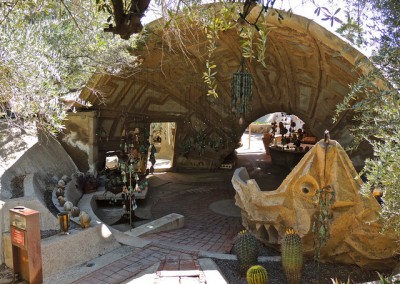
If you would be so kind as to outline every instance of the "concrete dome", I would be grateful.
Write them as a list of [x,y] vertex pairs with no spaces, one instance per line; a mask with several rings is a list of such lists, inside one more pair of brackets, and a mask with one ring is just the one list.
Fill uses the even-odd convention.
[[[175,158],[175,166],[179,168],[216,168],[230,152],[235,149],[242,133],[249,123],[266,114],[279,111],[297,115],[308,125],[312,133],[321,139],[325,130],[330,130],[331,138],[336,140],[344,147],[352,141],[349,129],[352,117],[350,113],[342,113],[337,122],[333,123],[336,105],[341,102],[349,90],[349,86],[357,81],[363,71],[355,67],[360,60],[367,60],[365,56],[346,42],[311,20],[297,15],[287,15],[283,12],[284,20],[279,22],[276,16],[268,15],[266,24],[273,28],[269,34],[266,50],[266,69],[254,59],[245,61],[246,68],[253,76],[253,111],[245,116],[245,124],[239,125],[237,116],[231,112],[230,86],[233,73],[239,71],[242,54],[238,32],[234,29],[221,32],[217,41],[217,48],[212,59],[216,65],[218,88],[218,98],[206,96],[207,88],[202,77],[207,57],[207,39],[197,26],[181,31],[182,39],[186,49],[184,55],[179,48],[176,40],[170,40],[171,46],[167,45],[165,39],[172,36],[162,31],[160,22],[155,21],[147,27],[149,33],[143,46],[137,51],[142,61],[141,67],[133,77],[125,78],[104,76],[96,79],[94,85],[105,94],[106,104],[100,104],[101,100],[90,92],[82,92],[81,98],[91,101],[101,113],[98,118],[98,124],[107,134],[110,139],[120,137],[124,125],[140,122],[163,121],[173,121],[177,123]],[[217,151],[204,147],[204,152],[200,154],[195,149],[200,147],[201,139],[208,141],[220,139],[222,147]],[[352,160],[356,167],[362,165],[365,157],[371,151],[366,148],[351,155]],[[198,143],[189,153],[183,148],[191,143]],[[250,22],[258,13],[256,6],[248,17]],[[109,144],[99,147],[99,151],[105,151],[113,145]],[[120,118],[125,117],[124,123]]]

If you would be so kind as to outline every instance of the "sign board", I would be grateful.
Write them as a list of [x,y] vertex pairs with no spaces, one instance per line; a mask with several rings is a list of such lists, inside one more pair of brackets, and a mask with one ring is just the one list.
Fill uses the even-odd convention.
[[22,248],[25,248],[25,231],[19,229],[15,227],[11,227],[11,238],[12,244]]

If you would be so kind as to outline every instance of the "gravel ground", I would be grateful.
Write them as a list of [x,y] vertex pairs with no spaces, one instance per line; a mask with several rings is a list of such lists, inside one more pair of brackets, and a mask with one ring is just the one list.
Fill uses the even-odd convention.
[[13,271],[10,269],[9,269],[4,263],[0,265],[0,284],[7,283],[13,283]]
[[[312,260],[310,261],[305,261],[302,273],[302,284],[331,284],[333,283],[331,279],[338,279],[339,283],[347,283],[348,278],[350,277],[352,283],[363,283],[380,279],[376,271],[365,270],[355,265],[326,264],[320,263],[318,268]],[[237,260],[229,260],[213,259],[229,284],[247,284],[245,275],[240,273],[239,264]],[[283,269],[280,261],[261,262],[258,264],[267,269],[268,277],[268,284],[285,284],[286,281]],[[260,244],[259,256],[280,256],[280,252],[272,248]],[[383,270],[379,272],[384,275],[390,275],[390,270]],[[233,249],[231,254],[234,254]]]
[[[356,266],[332,264],[320,264],[319,271],[312,260],[304,264],[302,276],[302,284],[332,284],[332,279],[338,278],[339,283],[346,283],[349,276],[352,281],[351,283],[362,283],[379,279],[377,272],[364,270]],[[247,284],[245,276],[239,273],[239,265],[237,261],[233,260],[227,260],[213,259],[218,266],[225,278],[229,284]],[[280,261],[272,262],[258,263],[262,266],[267,269],[268,275],[268,284],[282,284],[286,283],[284,274]],[[384,275],[390,275],[387,270]]]

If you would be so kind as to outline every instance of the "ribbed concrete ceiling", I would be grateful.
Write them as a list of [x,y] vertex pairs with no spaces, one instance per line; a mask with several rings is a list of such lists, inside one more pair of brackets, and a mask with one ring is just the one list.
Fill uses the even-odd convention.
[[[344,113],[334,125],[332,119],[335,113],[336,104],[342,101],[349,90],[349,85],[356,82],[363,70],[355,69],[356,62],[366,58],[361,53],[339,38],[311,20],[297,15],[287,16],[280,23],[275,16],[269,15],[266,23],[274,29],[269,33],[266,51],[266,68],[256,61],[245,60],[246,68],[254,77],[253,96],[253,111],[245,117],[246,123],[239,130],[243,131],[247,124],[266,114],[281,110],[298,116],[307,123],[314,135],[321,139],[326,128],[330,131],[332,139],[338,140],[345,147],[351,140],[349,126],[351,115]],[[183,31],[189,40],[184,41],[187,55],[182,55],[176,42],[169,47],[164,40],[168,35],[162,33],[157,20],[148,26],[149,35],[144,46],[139,51],[139,55],[143,61],[140,71],[132,78],[103,77],[96,85],[106,93],[107,105],[101,108],[108,111],[123,112],[133,115],[138,114],[153,117],[175,118],[194,123],[201,121],[206,127],[219,126],[215,132],[220,136],[231,129],[231,120],[236,119],[230,111],[230,84],[233,73],[239,71],[241,59],[240,39],[235,29],[220,33],[216,51],[212,58],[217,66],[218,98],[214,100],[206,96],[207,88],[202,77],[207,56],[207,39],[203,33],[193,28]],[[115,131],[115,137],[121,130],[115,121],[108,124],[110,132]],[[90,100],[99,107],[99,100],[94,96],[83,93],[82,98]],[[259,14],[256,7],[249,16],[249,21]],[[362,163],[362,158],[353,156],[353,162]],[[181,143],[186,139],[182,135]],[[120,115],[116,115],[115,120],[119,119]],[[188,37],[189,32],[194,36]],[[224,126],[229,129],[221,130]]]

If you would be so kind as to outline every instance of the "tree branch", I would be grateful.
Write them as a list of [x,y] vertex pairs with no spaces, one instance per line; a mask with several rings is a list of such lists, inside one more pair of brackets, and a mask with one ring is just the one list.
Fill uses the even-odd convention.
[[64,0],[61,0],[62,5],[64,6],[68,13],[70,15],[79,31],[80,31],[81,34],[83,34],[83,32],[80,28],[75,18],[69,9],[64,2]]

